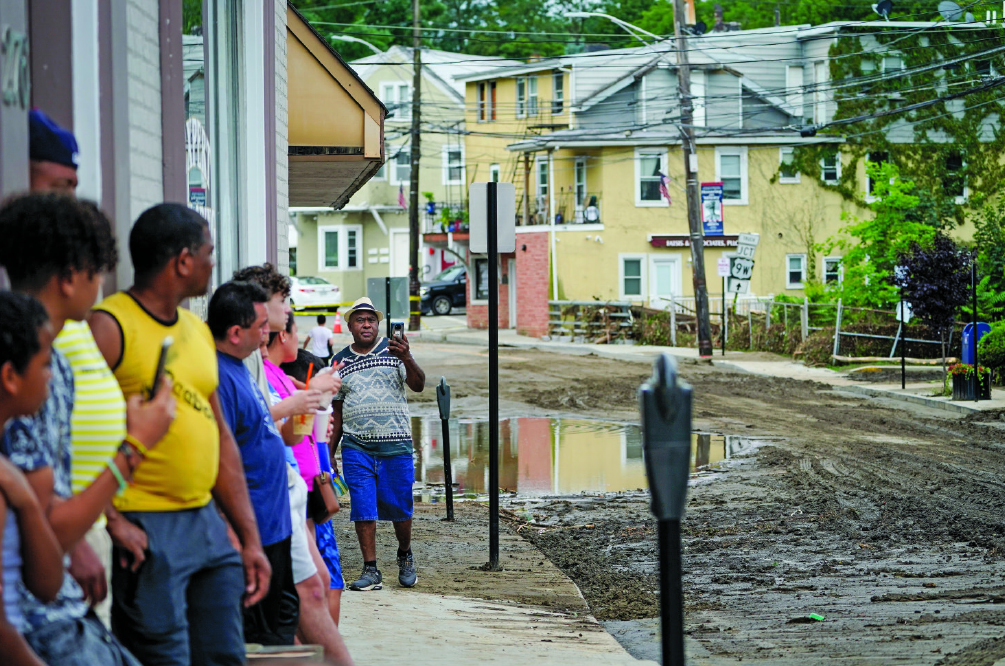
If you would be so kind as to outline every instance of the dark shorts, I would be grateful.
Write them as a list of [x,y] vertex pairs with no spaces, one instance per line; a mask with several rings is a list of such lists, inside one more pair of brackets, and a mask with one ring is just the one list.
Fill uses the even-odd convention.
[[329,572],[331,580],[330,589],[344,589],[345,585],[340,564],[340,555],[331,521],[315,526],[316,539],[319,552]]
[[350,493],[350,521],[371,521],[380,520],[400,522],[411,519],[413,512],[413,496],[412,491],[415,475],[412,453],[386,457],[373,456],[353,448],[342,446],[343,474]]
[[244,611],[244,630],[246,642],[267,645],[293,645],[299,618],[299,599],[294,580],[291,551],[291,536],[283,540],[263,548],[272,568],[269,591],[264,598]]
[[117,548],[113,556],[112,584],[113,592],[112,622],[115,635],[146,666],[187,666],[191,664],[234,665],[245,664],[245,654],[241,612],[244,581],[242,561],[228,539],[226,526],[214,503],[201,508],[166,512],[124,512],[124,516],[146,532],[148,540],[147,558],[136,573],[120,566],[120,559],[129,555]]

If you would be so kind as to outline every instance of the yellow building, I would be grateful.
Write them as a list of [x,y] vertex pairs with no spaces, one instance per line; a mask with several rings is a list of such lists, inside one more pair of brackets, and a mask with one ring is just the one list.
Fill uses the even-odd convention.
[[[551,237],[552,298],[563,300],[621,300],[663,309],[671,300],[693,298],[693,290],[675,48],[672,41],[638,48],[583,53],[492,69],[465,78],[467,119],[466,149],[468,174],[496,174],[516,186],[518,233],[547,230]],[[749,295],[760,297],[776,294],[802,295],[807,281],[835,282],[841,279],[840,256],[826,256],[815,248],[841,230],[844,214],[869,215],[868,209],[819,182],[837,183],[842,172],[841,140],[832,136],[800,136],[800,128],[827,123],[836,113],[827,59],[830,46],[840,36],[841,24],[817,27],[802,26],[707,34],[689,50],[699,183],[722,183],[722,232],[705,236],[705,274],[710,294],[722,293],[716,260],[734,252],[738,233],[760,234]],[[821,163],[820,181],[785,167],[798,145],[833,144],[836,156]],[[660,192],[660,173],[669,177],[670,205]],[[865,202],[869,185],[861,166],[858,179]]]
[[[411,49],[395,46],[386,52],[354,61],[351,65],[362,83],[377,94],[389,111],[384,121],[386,163],[341,206],[322,205],[291,207],[297,231],[297,275],[322,277],[340,286],[342,300],[349,301],[366,294],[367,278],[408,277],[409,247],[408,209],[411,153],[410,139],[413,65]],[[441,220],[460,216],[466,207],[467,193],[466,157],[462,134],[465,122],[464,105],[464,84],[456,82],[454,77],[485,69],[486,57],[422,49],[421,115],[422,125],[419,185],[422,232],[441,231]],[[452,241],[425,245],[420,248],[420,279],[430,278],[459,259]],[[492,65],[506,65],[515,62],[493,57]]]

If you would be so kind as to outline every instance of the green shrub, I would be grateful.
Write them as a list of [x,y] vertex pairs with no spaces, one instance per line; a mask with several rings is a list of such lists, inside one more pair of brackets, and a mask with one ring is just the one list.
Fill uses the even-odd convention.
[[994,325],[990,331],[982,337],[978,345],[978,358],[981,364],[991,369],[997,383],[1001,383],[1005,374],[1005,323],[999,323]]

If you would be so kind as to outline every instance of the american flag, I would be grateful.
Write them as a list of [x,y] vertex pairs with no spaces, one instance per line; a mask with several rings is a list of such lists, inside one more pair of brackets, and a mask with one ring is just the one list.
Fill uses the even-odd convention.
[[408,208],[403,190],[403,184],[399,186],[399,190],[397,200],[398,205],[403,208]]
[[660,179],[659,189],[661,194],[667,201],[669,206],[672,202],[668,187],[670,180],[666,175],[658,171]]

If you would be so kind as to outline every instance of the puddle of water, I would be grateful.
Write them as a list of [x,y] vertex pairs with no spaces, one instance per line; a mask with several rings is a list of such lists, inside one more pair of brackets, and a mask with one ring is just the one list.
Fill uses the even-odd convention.
[[[583,419],[522,417],[499,422],[500,467],[499,484],[501,489],[532,496],[577,494],[581,492],[610,492],[647,489],[641,432],[639,425]],[[471,493],[479,494],[487,492],[489,469],[489,425],[487,421],[451,420],[449,424],[452,468],[456,497]],[[442,425],[440,419],[413,417],[412,421],[417,493],[427,501],[443,492]],[[713,468],[734,456],[753,448],[756,443],[751,438],[700,433],[692,435],[691,468],[692,473]]]

